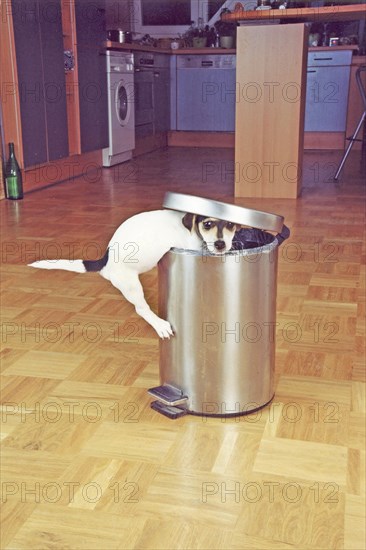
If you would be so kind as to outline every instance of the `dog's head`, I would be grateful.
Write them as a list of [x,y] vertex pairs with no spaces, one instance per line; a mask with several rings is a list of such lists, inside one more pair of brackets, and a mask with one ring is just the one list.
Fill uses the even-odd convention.
[[220,220],[215,218],[196,215],[188,213],[182,219],[183,224],[190,232],[195,231],[205,244],[209,252],[213,254],[223,254],[231,249],[235,232],[239,230],[241,226],[231,222]]

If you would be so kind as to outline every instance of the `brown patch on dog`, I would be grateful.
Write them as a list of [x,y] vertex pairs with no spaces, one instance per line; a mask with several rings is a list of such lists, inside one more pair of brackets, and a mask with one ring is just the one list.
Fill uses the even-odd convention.
[[186,213],[182,220],[183,225],[190,231],[192,231],[194,227],[196,218],[196,214]]

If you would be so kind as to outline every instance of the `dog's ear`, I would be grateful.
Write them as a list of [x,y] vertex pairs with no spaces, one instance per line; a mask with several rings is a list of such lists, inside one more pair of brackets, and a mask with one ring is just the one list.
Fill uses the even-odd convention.
[[195,214],[188,213],[183,217],[182,221],[183,225],[190,231],[192,231],[194,227],[196,216]]

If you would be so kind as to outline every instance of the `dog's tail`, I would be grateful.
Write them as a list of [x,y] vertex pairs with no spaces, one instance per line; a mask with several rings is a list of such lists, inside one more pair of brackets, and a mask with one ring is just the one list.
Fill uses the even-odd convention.
[[101,259],[95,260],[83,260],[79,259],[75,260],[68,260],[64,259],[54,260],[43,260],[34,262],[28,265],[32,267],[43,269],[53,270],[57,269],[70,271],[79,273],[92,272],[100,272],[103,267],[107,264],[109,254],[109,250],[108,248],[105,254]]

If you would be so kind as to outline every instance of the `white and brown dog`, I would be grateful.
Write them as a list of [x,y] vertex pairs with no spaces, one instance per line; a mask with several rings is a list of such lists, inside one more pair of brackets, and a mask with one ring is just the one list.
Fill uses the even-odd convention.
[[138,276],[154,268],[160,259],[173,247],[190,250],[201,251],[205,247],[211,254],[223,254],[231,249],[234,233],[241,228],[233,223],[205,217],[168,210],[157,210],[138,214],[124,221],[118,228],[110,241],[104,257],[96,261],[86,260],[69,260],[63,259],[38,261],[28,265],[33,267],[47,269],[59,269],[82,273],[90,271],[99,272],[101,276],[110,281],[135,308],[136,312],[152,326],[161,338],[169,338],[173,333],[169,322],[158,317],[150,308],[145,299],[143,289]]

